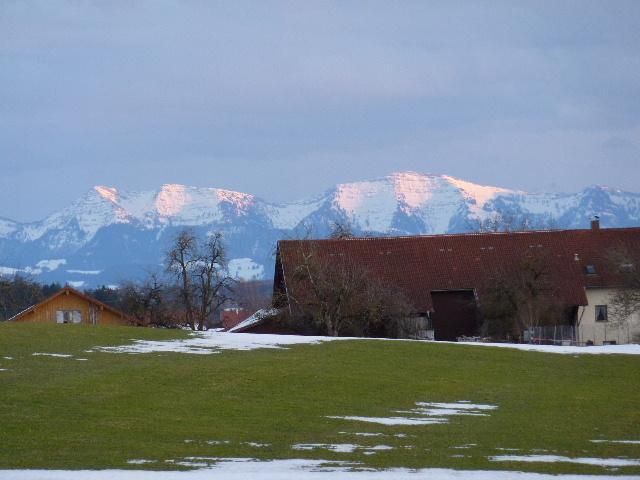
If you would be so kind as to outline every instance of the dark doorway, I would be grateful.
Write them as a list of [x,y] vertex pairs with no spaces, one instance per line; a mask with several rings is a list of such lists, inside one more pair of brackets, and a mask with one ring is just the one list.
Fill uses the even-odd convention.
[[460,336],[473,336],[477,334],[477,307],[473,290],[460,290],[456,291],[431,292],[434,311],[432,315],[435,340],[455,341]]

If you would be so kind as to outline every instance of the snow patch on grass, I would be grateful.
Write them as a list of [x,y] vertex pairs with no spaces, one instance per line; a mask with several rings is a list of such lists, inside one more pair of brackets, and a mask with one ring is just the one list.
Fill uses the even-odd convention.
[[251,350],[263,348],[276,349],[285,348],[292,345],[305,344],[314,344],[328,341],[341,340],[334,337],[257,334],[219,332],[214,330],[203,332],[192,332],[190,338],[186,339],[163,341],[154,341],[136,340],[130,345],[108,347],[96,346],[88,352],[127,353],[136,354],[166,352],[194,354],[213,354],[218,353],[222,350]]
[[166,462],[175,465],[180,465],[197,469],[189,471],[103,470],[0,470],[0,477],[4,480],[198,480],[236,480],[240,479],[263,480],[287,479],[304,480],[315,480],[329,478],[344,480],[419,480],[423,479],[444,480],[459,480],[463,478],[469,480],[577,480],[581,479],[596,480],[626,480],[637,479],[637,476],[550,474],[510,471],[497,471],[438,469],[431,468],[419,469],[398,468],[377,470],[362,467],[358,464],[321,460],[292,459],[285,460],[260,461],[253,459],[232,459],[200,457],[189,457],[179,462]]
[[606,467],[617,467],[640,466],[640,460],[635,459],[617,458],[600,458],[578,457],[575,458],[555,455],[503,455],[488,457],[490,461],[499,462],[525,462],[558,463],[567,463],[591,465]]
[[447,423],[447,419],[435,418],[418,418],[396,417],[373,417],[351,416],[327,416],[327,418],[367,422],[390,426],[401,425],[408,425],[410,426],[421,425],[440,424]]
[[[356,341],[411,342],[434,343],[428,341],[342,337],[308,336],[265,334],[234,333],[211,330],[204,332],[192,332],[190,338],[164,341],[152,341],[136,340],[130,345],[108,347],[96,346],[91,351],[95,351],[115,353],[129,353],[136,354],[158,352],[169,352],[193,354],[213,354],[225,350],[251,350],[263,348],[282,349],[293,345],[310,344],[317,344],[330,341]],[[640,345],[615,345],[584,347],[569,347],[521,344],[501,344],[450,342],[455,345],[476,346],[491,346],[552,353],[573,354],[579,353],[586,354],[640,354]],[[463,408],[458,404],[457,408]]]
[[339,453],[353,453],[357,449],[362,447],[356,444],[296,444],[291,447],[294,450],[300,450],[304,451],[309,450],[324,449]]
[[577,354],[621,354],[640,355],[640,344],[616,345],[588,346],[569,346],[547,345],[523,344],[497,343],[469,342],[446,342],[448,343],[458,345],[509,348],[517,349],[521,350],[547,353],[566,354],[576,355]]
[[74,356],[70,354],[46,353],[38,352],[37,352],[32,354],[32,356],[45,356],[63,358],[71,358]]
[[372,455],[379,451],[392,450],[394,447],[387,445],[363,446],[356,444],[297,444],[292,446],[292,450],[310,450],[323,449],[338,453],[351,453],[362,450],[365,455]]
[[474,404],[468,401],[460,401],[453,403],[423,402],[416,402],[417,408],[405,411],[399,410],[394,411],[394,413],[406,414],[405,416],[379,417],[347,416],[328,416],[328,418],[358,421],[388,425],[420,425],[441,424],[448,423],[448,417],[456,415],[471,416],[490,416],[485,412],[498,408],[494,405],[478,404]]
[[592,443],[604,443],[623,444],[640,445],[640,440],[591,440]]

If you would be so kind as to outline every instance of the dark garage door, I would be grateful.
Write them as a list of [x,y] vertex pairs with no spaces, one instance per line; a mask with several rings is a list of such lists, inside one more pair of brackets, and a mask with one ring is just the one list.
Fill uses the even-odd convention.
[[472,290],[465,290],[461,291],[431,292],[434,310],[432,316],[435,340],[455,341],[457,337],[464,335],[469,336],[476,335],[478,330],[477,325],[477,307],[474,294]]

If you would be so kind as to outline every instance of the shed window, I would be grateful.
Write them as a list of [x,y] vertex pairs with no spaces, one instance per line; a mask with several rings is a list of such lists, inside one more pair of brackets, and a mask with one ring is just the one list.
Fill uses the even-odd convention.
[[598,322],[604,322],[608,321],[608,318],[607,305],[596,305],[595,308],[595,320]]
[[61,324],[69,324],[71,323],[78,324],[82,322],[82,315],[81,311],[77,310],[57,310],[56,313],[56,323]]
[[585,269],[587,274],[590,275],[594,275],[597,273],[594,265],[588,264],[590,265],[586,265]]

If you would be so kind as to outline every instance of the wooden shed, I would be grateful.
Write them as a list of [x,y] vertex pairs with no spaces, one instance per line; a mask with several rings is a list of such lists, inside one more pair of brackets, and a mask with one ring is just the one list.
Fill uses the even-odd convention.
[[66,285],[63,289],[41,302],[28,308],[9,319],[9,321],[43,323],[72,324],[108,325],[125,325],[130,324],[130,318],[120,311]]

